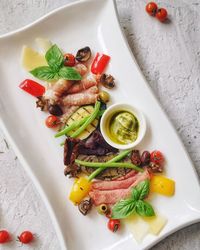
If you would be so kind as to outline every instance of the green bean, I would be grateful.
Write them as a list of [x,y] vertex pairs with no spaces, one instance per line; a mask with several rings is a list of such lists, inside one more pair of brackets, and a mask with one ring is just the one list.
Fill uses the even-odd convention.
[[72,130],[77,128],[78,127],[79,127],[84,124],[89,117],[90,116],[87,116],[82,119],[78,121],[73,122],[73,123],[68,126],[67,126],[62,130],[58,132],[58,133],[54,135],[55,138],[56,136],[56,138],[66,134]]
[[94,121],[99,112],[99,111],[101,104],[98,100],[95,104],[95,107],[93,112],[88,118],[83,125],[76,130],[71,136],[73,138],[75,138],[85,130],[88,125]]
[[107,167],[105,168],[111,168],[115,167],[122,168],[128,168],[133,169],[139,172],[143,172],[143,170],[137,166],[131,163],[127,163],[123,162],[124,163],[116,162],[90,162],[78,160],[75,160],[75,163],[88,167],[92,167],[96,168],[100,167],[101,168]]
[[[128,155],[132,150],[124,150],[126,151],[122,151],[121,153],[110,160],[107,162],[115,162],[119,161]],[[89,182],[90,181],[96,177],[98,175],[104,170],[108,167],[101,167],[97,169],[92,173],[90,175],[88,178]]]

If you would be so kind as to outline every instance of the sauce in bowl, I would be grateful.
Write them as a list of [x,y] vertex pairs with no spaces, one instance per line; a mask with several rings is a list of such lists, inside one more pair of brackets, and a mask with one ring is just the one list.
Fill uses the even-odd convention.
[[139,144],[142,140],[146,132],[146,121],[144,116],[142,112],[135,107],[129,104],[121,103],[110,105],[104,113],[101,119],[100,124],[100,129],[103,136],[107,143],[113,147],[123,150],[130,149],[134,147]]
[[118,111],[115,113],[108,119],[107,126],[108,135],[113,142],[121,144],[129,144],[133,142],[137,139],[138,135],[139,128],[139,124],[138,120],[135,116],[135,115],[127,111]]

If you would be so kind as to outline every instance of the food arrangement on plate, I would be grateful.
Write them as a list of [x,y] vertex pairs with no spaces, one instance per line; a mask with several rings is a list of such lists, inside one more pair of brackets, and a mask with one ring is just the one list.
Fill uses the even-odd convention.
[[[157,236],[168,220],[158,212],[150,203],[152,193],[168,196],[173,196],[175,192],[175,182],[163,175],[165,161],[163,153],[158,150],[149,151],[145,149],[139,151],[136,147],[141,141],[145,135],[146,129],[146,122],[142,112],[128,103],[112,103],[112,88],[116,88],[115,78],[110,74],[106,73],[106,68],[111,59],[108,55],[98,52],[93,56],[92,50],[87,46],[78,50],[76,54],[64,53],[58,46],[43,38],[35,39],[40,48],[43,48],[44,53],[40,53],[24,45],[22,52],[22,66],[33,76],[40,81],[27,79],[22,82],[19,87],[36,98],[36,107],[49,114],[45,121],[46,126],[55,130],[55,138],[63,137],[62,145],[64,153],[64,175],[75,179],[69,195],[70,200],[76,206],[83,215],[87,215],[94,206],[99,214],[107,217],[107,228],[114,232],[120,229],[122,223],[127,224],[137,240],[141,240],[148,232]],[[141,232],[137,237],[139,228]]]

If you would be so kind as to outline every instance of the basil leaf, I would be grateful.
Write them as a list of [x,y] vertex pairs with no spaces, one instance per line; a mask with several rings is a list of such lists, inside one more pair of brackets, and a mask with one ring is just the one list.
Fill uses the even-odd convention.
[[41,66],[36,68],[29,72],[32,74],[32,75],[39,79],[47,81],[55,80],[59,79],[59,75],[50,68],[51,67],[45,66]]
[[59,73],[58,73],[60,77],[60,78],[68,80],[81,80],[82,78],[81,76],[74,68],[70,67],[62,67],[59,71]]
[[118,219],[125,218],[132,214],[135,210],[136,202],[132,199],[125,199],[127,200],[122,200],[115,204],[112,209],[112,218]]
[[64,59],[62,52],[60,50],[57,45],[53,45],[46,53],[45,56],[46,60],[48,63],[48,64],[52,70],[57,72],[59,70],[63,63]]
[[131,193],[132,199],[136,201],[139,200],[140,194],[140,192],[136,189],[138,188],[132,188]]
[[137,213],[141,216],[148,216],[146,217],[154,216],[155,214],[153,207],[147,202],[146,201],[138,200],[136,203],[136,209],[135,207],[136,213]]
[[138,193],[137,200],[142,200],[148,196],[150,187],[150,183],[149,180],[146,180],[141,182],[134,188],[136,189]]

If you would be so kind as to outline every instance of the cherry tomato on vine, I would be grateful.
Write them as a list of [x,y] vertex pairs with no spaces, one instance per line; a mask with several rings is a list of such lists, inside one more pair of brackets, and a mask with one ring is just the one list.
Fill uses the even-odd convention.
[[75,59],[74,55],[73,55],[69,53],[68,53],[64,55],[64,65],[66,66],[73,67],[75,64]]
[[28,244],[33,241],[34,237],[34,235],[29,231],[25,231],[21,233],[19,237],[18,235],[18,240],[24,244]]
[[158,8],[156,3],[152,2],[151,2],[147,4],[146,7],[146,11],[149,15],[154,16],[156,15],[157,9]]
[[45,121],[46,126],[49,128],[53,128],[57,126],[59,124],[60,120],[59,118],[53,115],[51,115],[47,117]]
[[109,219],[108,224],[107,225],[109,230],[113,232],[115,232],[120,229],[120,220],[116,219]]
[[164,160],[164,156],[163,155],[160,151],[156,150],[152,152],[151,153],[150,159],[152,163],[153,162],[160,165],[163,164]]
[[0,244],[2,244],[6,243],[10,240],[10,236],[9,232],[5,230],[1,230],[0,233]]
[[162,22],[164,22],[167,18],[167,14],[168,16],[167,10],[164,8],[159,8],[156,13],[156,15],[155,15],[158,20]]

